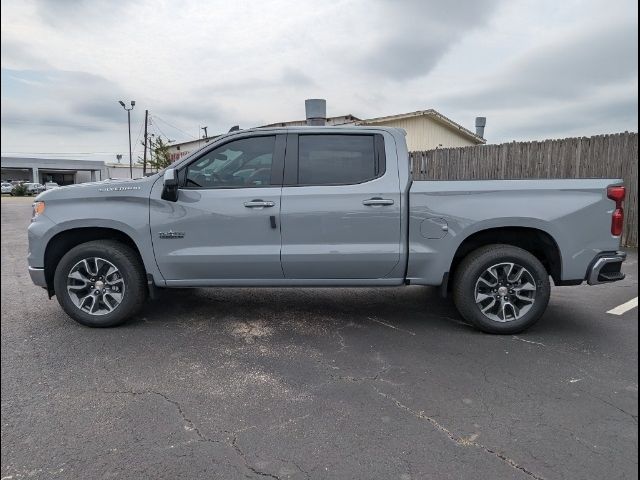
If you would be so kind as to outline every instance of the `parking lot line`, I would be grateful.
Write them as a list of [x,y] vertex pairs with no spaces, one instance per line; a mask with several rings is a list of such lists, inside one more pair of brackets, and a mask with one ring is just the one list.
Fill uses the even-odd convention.
[[628,311],[638,306],[638,297],[635,298],[606,312],[609,314],[618,315],[622,315]]

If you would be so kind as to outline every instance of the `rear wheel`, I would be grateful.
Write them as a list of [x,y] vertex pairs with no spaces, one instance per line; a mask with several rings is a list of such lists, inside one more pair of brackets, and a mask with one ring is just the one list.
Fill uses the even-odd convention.
[[147,294],[144,269],[136,253],[128,246],[119,242],[110,240],[88,242],[74,247],[60,260],[54,275],[54,287],[59,304],[70,317],[84,325],[94,327],[107,327],[119,325],[135,314],[145,301]]
[[550,296],[550,284],[549,275],[542,263],[534,256],[525,250],[509,245],[491,245],[477,250],[468,255],[459,266],[454,279],[453,296],[456,307],[462,316],[483,331],[490,333],[511,334],[520,332],[530,327],[542,316],[548,304]]

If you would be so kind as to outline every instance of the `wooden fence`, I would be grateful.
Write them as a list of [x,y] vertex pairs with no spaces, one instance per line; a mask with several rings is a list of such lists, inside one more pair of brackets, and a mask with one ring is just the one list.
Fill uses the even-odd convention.
[[622,240],[623,246],[638,247],[638,133],[621,133],[588,137],[528,142],[515,142],[496,145],[486,145],[410,152],[411,166],[413,178],[417,180],[469,180],[492,179],[580,178],[623,178],[627,187],[627,198],[625,205],[626,224]]

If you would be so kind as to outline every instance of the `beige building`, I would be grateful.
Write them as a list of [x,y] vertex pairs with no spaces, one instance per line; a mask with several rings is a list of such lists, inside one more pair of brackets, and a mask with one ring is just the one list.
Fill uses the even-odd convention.
[[[326,125],[332,126],[345,125],[375,125],[402,128],[407,132],[406,138],[409,151],[421,151],[439,148],[467,146],[483,144],[487,141],[476,134],[433,109],[369,119],[361,119],[349,114],[340,116],[326,118]],[[200,139],[182,143],[169,145],[169,153],[172,163],[204,145],[219,136],[214,136],[206,139]],[[260,127],[277,127],[300,126],[306,125],[306,120],[295,120],[264,125]]]
[[469,146],[487,143],[485,139],[432,109],[427,110],[362,120],[357,124],[368,125],[376,125],[403,128],[407,133],[406,138],[409,151],[415,151],[430,150],[439,148]]

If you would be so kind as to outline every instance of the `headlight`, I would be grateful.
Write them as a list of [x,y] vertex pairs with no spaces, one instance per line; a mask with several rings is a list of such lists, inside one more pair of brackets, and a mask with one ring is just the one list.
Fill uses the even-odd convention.
[[34,219],[45,212],[45,202],[43,201],[37,201],[33,203],[33,208],[32,219]]

